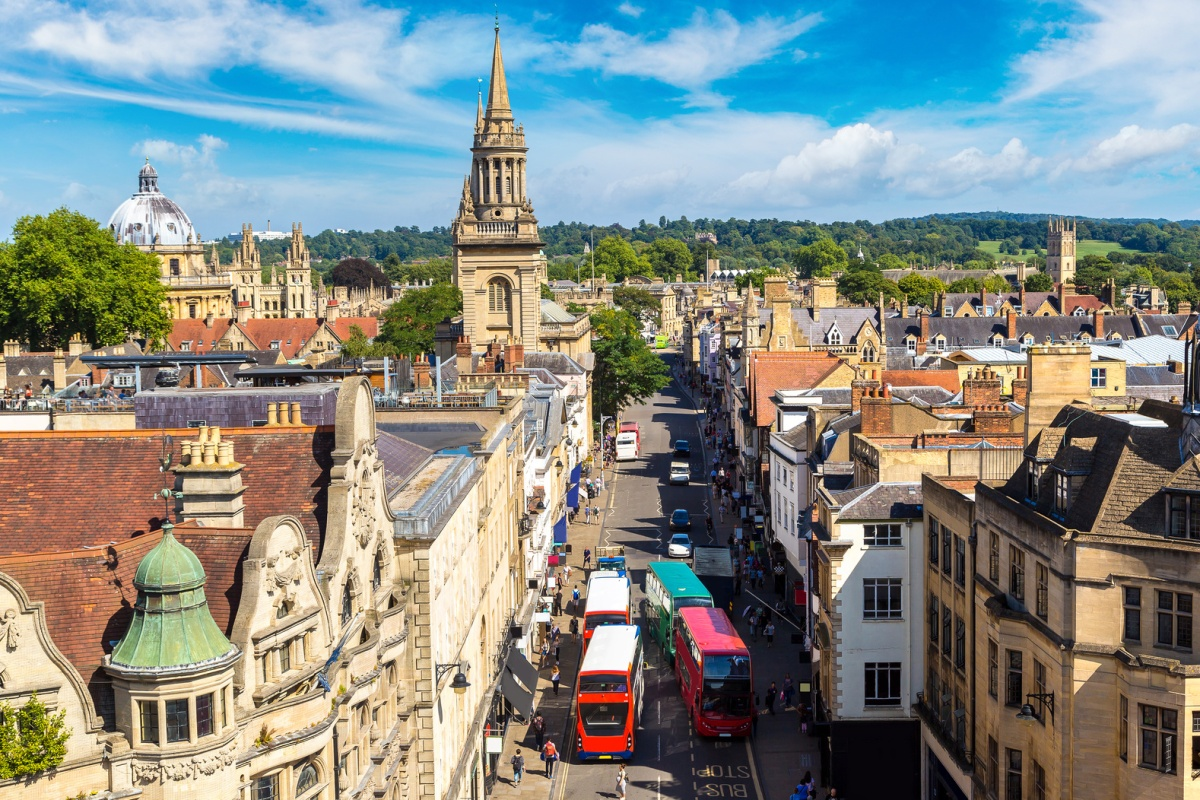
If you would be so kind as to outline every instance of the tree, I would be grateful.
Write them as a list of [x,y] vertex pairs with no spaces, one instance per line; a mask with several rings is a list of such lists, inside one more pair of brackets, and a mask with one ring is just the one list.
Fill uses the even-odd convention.
[[555,296],[553,290],[545,283],[541,283],[539,289],[539,295],[541,300],[554,300]]
[[616,288],[613,293],[613,302],[619,308],[629,312],[639,321],[647,315],[654,320],[656,325],[661,322],[661,303],[655,296],[645,289],[635,286],[622,285]]
[[735,277],[735,287],[740,290],[752,284],[761,294],[764,289],[765,278],[772,276],[779,276],[783,274],[780,270],[772,268],[752,270]]
[[950,293],[978,293],[982,287],[979,279],[972,277],[966,277],[955,280],[948,286],[947,291]]
[[667,281],[673,281],[678,273],[686,278],[694,274],[692,253],[684,242],[673,238],[660,238],[653,242],[644,254],[655,274],[662,277]]
[[911,272],[899,280],[898,287],[907,297],[909,302],[914,304],[929,306],[933,304],[935,295],[946,290],[946,286],[936,277],[927,277],[915,272]]
[[598,419],[601,414],[617,416],[629,405],[652,396],[670,383],[669,370],[665,362],[650,350],[640,335],[640,326],[636,318],[626,310],[599,308],[590,315],[594,336],[592,347],[595,357],[595,367],[593,375],[594,414]]
[[1005,293],[1011,290],[1011,286],[1005,278],[999,275],[991,275],[984,278],[982,284],[988,293],[998,294]]
[[383,321],[376,343],[391,346],[397,354],[414,358],[433,350],[436,325],[446,319],[462,312],[462,294],[458,287],[451,284],[436,284],[427,288],[410,290],[388,308],[382,317]]
[[651,272],[649,260],[638,255],[629,242],[619,236],[610,236],[602,239],[596,246],[594,252],[596,275],[606,274],[609,281],[622,282],[628,275],[645,274]]
[[0,337],[27,342],[33,351],[65,346],[75,333],[96,346],[118,344],[137,334],[154,343],[163,339],[172,327],[166,307],[166,291],[160,280],[160,259],[131,245],[118,245],[110,232],[85,215],[62,208],[44,216],[22,216],[13,227],[13,243],[0,246]]
[[342,343],[340,352],[343,359],[352,359],[366,358],[371,359],[382,358],[386,356],[393,357],[398,355],[396,348],[389,343],[380,341],[369,341],[361,327],[353,324],[350,329],[350,336]]
[[6,703],[0,703],[0,781],[27,777],[56,768],[65,758],[67,741],[73,732],[65,726],[65,709],[52,715],[34,692],[29,701],[19,709],[14,709]]
[[848,263],[846,252],[830,238],[820,238],[811,244],[803,246],[797,249],[793,257],[793,262],[800,276],[806,278],[828,276],[836,271],[845,269]]
[[347,258],[339,262],[334,268],[330,275],[331,282],[335,285],[361,289],[367,289],[371,287],[386,287],[390,290],[390,279],[374,264],[366,259],[358,258]]
[[838,293],[847,299],[851,304],[864,305],[877,303],[880,292],[886,297],[899,299],[902,293],[897,284],[883,276],[881,272],[873,269],[860,268],[846,271],[837,279]]
[[403,265],[398,255],[393,251],[386,256],[381,265],[381,269],[389,281],[396,283],[403,283]]
[[877,260],[877,264],[881,270],[903,269],[908,266],[900,257],[892,253],[883,253]]
[[1044,272],[1037,271],[1027,275],[1023,285],[1025,290],[1031,292],[1048,292],[1053,290],[1054,286],[1052,278]]

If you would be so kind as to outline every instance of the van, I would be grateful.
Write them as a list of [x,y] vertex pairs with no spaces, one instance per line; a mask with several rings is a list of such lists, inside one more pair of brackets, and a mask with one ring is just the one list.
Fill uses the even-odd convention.
[[690,482],[690,466],[688,462],[684,461],[673,461],[670,466],[669,481],[670,485],[688,485]]

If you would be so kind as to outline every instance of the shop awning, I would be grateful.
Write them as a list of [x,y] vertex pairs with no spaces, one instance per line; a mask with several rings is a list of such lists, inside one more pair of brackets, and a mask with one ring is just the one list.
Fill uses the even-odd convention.
[[521,717],[528,718],[532,715],[533,707],[534,691],[525,686],[536,688],[538,676],[537,671],[516,648],[511,648],[509,652],[501,677],[501,692]]
[[565,543],[567,540],[567,519],[565,513],[554,525],[553,533],[554,543]]
[[570,476],[570,487],[567,494],[567,506],[576,509],[579,507],[579,495],[581,475],[581,464],[576,464],[572,469]]

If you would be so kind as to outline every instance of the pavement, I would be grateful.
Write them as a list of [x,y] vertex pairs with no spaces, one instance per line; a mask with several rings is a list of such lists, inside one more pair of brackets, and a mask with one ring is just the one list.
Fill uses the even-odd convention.
[[[594,552],[599,544],[625,544],[635,606],[643,598],[641,589],[647,562],[665,558],[666,516],[673,507],[688,507],[697,523],[691,537],[698,543],[724,544],[734,530],[737,515],[726,514],[723,522],[715,515],[711,539],[703,526],[704,515],[715,510],[708,478],[712,455],[704,445],[702,398],[693,399],[684,384],[678,380],[646,403],[628,409],[624,418],[637,420],[642,425],[643,453],[639,462],[618,464],[604,472],[606,489],[593,503],[603,509],[600,521],[585,525],[581,514],[569,528],[571,583],[587,584],[582,564],[584,548]],[[799,714],[777,702],[774,715],[761,708],[756,736],[742,741],[706,739],[693,735],[672,672],[654,645],[646,648],[646,698],[634,756],[629,766],[629,800],[732,798],[751,800],[786,800],[806,771],[811,771],[821,787],[817,738],[799,732]],[[568,627],[572,610],[565,601],[563,613],[553,619],[564,632],[559,661],[562,679],[558,696],[551,691],[549,662],[540,672],[536,704],[561,755],[553,780],[546,779],[528,724],[510,724],[491,797],[500,800],[615,800],[615,765],[573,762],[573,693],[581,656],[581,643],[569,641]],[[769,577],[764,590],[746,589],[734,601],[733,618],[751,653],[756,692],[762,696],[773,679],[781,686],[786,673],[798,681],[801,647],[790,635],[800,631],[790,620],[777,618],[774,646],[753,639],[740,613],[751,603],[773,607],[776,599]],[[690,487],[668,487],[665,480],[673,440],[687,437],[701,457]],[[526,772],[520,785],[513,785],[510,759],[519,746],[525,758]]]

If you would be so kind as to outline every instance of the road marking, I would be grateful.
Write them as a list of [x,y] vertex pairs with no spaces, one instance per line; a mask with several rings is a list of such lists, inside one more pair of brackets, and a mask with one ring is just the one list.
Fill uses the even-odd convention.
[[[785,622],[795,628],[799,631],[803,632],[803,629],[797,624],[786,617],[776,612],[773,616],[773,619],[777,617],[780,621]],[[774,609],[770,603],[771,602],[762,598],[750,591],[746,591],[747,594],[762,603],[764,608]]]
[[661,762],[662,752],[662,745],[661,734],[657,738],[657,755],[656,760]]
[[656,776],[656,800],[660,800],[661,796],[661,776]]
[[764,800],[764,796],[755,765],[755,758],[751,744],[750,737],[746,737],[744,740],[746,748],[748,761],[750,768],[752,781],[755,789],[756,795],[760,800]]

